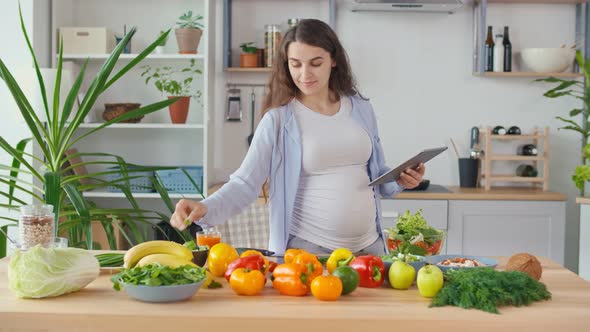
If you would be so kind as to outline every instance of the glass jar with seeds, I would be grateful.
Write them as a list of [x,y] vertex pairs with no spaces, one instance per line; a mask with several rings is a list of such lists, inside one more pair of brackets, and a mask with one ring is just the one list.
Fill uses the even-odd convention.
[[21,248],[23,250],[27,250],[35,245],[40,244],[45,247],[51,247],[54,239],[54,220],[53,205],[27,205],[21,207],[21,214],[19,220],[19,233]]

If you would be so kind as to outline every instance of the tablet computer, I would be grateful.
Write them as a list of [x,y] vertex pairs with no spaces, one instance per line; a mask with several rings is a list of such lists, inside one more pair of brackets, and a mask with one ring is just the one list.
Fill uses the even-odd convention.
[[441,153],[448,149],[448,147],[438,147],[440,148],[427,149],[422,151],[418,154],[395,168],[385,173],[371,182],[370,181],[369,186],[373,186],[395,181],[398,180],[402,172],[409,168],[416,169],[420,163],[425,163]]

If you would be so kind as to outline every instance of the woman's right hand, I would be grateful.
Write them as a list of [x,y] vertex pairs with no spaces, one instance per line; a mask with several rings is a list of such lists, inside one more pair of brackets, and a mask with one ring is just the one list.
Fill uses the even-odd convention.
[[206,214],[208,210],[206,205],[202,203],[190,200],[185,199],[181,199],[176,205],[174,214],[172,216],[170,221],[171,225],[181,231],[188,227],[192,223],[202,218]]

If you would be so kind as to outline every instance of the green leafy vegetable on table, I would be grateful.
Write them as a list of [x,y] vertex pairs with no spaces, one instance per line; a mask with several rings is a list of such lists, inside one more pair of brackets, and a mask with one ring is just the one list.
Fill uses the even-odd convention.
[[206,279],[206,274],[205,269],[188,265],[172,268],[156,263],[140,267],[136,267],[129,269],[125,269],[111,278],[113,284],[113,288],[118,291],[122,289],[126,285],[162,286],[177,285],[196,283]]
[[104,254],[99,254],[95,255],[95,256],[99,262],[101,268],[102,267],[122,267],[124,264],[124,254],[122,253],[102,253]]
[[517,271],[497,271],[491,268],[478,268],[476,269],[467,269],[451,270],[445,274],[445,285],[433,299],[431,307],[437,307],[449,305],[461,307],[467,309],[473,308],[492,313],[499,313],[498,306],[512,305],[517,306],[529,305],[533,302],[550,299],[551,295],[544,284],[537,281],[525,273]]

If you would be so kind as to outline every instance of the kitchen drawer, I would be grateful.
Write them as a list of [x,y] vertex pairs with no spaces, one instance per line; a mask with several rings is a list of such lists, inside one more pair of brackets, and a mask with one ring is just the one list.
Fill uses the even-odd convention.
[[429,225],[436,228],[446,230],[448,225],[447,221],[448,213],[448,200],[417,200],[395,199],[382,199],[381,202],[382,207],[383,225],[384,228],[388,228],[394,225],[398,215],[404,214],[406,210],[410,210],[411,213],[416,213],[418,209],[422,209],[422,214],[427,221]]

